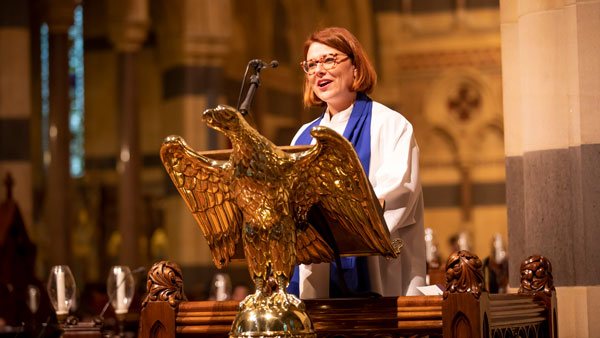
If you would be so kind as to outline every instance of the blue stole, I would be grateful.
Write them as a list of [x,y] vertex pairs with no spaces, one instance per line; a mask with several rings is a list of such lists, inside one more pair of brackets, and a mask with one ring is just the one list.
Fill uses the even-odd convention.
[[[347,125],[344,131],[343,136],[351,142],[357,154],[365,172],[368,178],[369,171],[371,146],[371,138],[370,131],[372,111],[372,100],[362,92],[358,92],[357,97]],[[349,291],[356,293],[370,291],[370,286],[369,275],[366,257],[342,257],[341,262],[344,278],[348,287]],[[329,294],[330,298],[336,298],[351,297],[351,294],[345,294],[340,287],[340,282],[336,271],[337,267],[336,263],[332,262],[330,266],[330,277]],[[309,131],[314,127],[319,125],[325,114],[324,112],[320,117],[308,126],[299,136],[294,145],[310,145],[313,139]],[[299,268],[296,266],[288,288],[288,292],[299,296]]]

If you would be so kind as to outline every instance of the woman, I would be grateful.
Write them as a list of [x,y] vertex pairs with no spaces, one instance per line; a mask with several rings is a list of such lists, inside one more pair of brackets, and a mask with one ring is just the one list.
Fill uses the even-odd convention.
[[[376,83],[376,74],[358,40],[346,28],[330,27],[312,34],[304,44],[304,60],[301,65],[306,74],[304,88],[304,103],[307,107],[326,106],[323,116],[301,127],[291,143],[297,145],[315,143],[308,130],[317,125],[326,126],[345,136],[354,146],[378,198],[385,201],[384,216],[392,239],[401,238],[405,243],[399,258],[390,261],[378,256],[342,259],[342,266],[345,281],[352,293],[370,291],[385,296],[420,295],[416,287],[425,284],[425,254],[422,193],[418,173],[418,147],[414,138],[411,124],[400,114],[370,99],[367,95]],[[304,298],[347,297],[340,286],[333,264],[323,264],[303,265],[296,269],[288,290]]]

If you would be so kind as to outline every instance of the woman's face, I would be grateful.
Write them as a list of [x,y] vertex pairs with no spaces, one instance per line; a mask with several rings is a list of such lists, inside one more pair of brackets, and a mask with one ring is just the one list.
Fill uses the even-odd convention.
[[327,103],[332,113],[336,113],[349,107],[354,101],[357,94],[350,89],[354,79],[354,67],[350,58],[345,54],[333,48],[323,44],[316,42],[311,44],[308,50],[306,59],[309,61],[320,61],[322,57],[333,53],[337,54],[337,64],[332,68],[326,71],[321,62],[317,63],[316,72],[311,75],[307,75],[308,79],[309,85],[318,98]]

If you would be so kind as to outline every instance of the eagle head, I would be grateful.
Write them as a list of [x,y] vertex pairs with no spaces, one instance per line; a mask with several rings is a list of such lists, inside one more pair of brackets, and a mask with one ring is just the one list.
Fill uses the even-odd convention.
[[240,121],[241,117],[240,113],[235,109],[229,106],[220,105],[216,108],[206,109],[203,114],[202,119],[208,126],[212,128],[220,131],[227,134],[227,133],[239,130],[241,127]]

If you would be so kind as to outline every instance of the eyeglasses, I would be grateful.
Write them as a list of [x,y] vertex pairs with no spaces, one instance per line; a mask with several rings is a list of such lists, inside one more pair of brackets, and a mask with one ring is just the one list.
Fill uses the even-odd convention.
[[330,70],[335,68],[338,64],[351,57],[347,56],[341,59],[338,59],[339,55],[336,53],[327,54],[322,56],[317,60],[306,60],[301,62],[300,64],[302,68],[306,74],[311,75],[315,74],[319,63],[321,63],[322,67],[326,70]]

